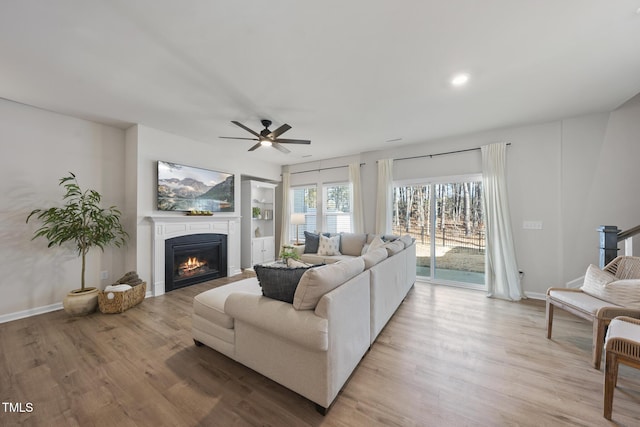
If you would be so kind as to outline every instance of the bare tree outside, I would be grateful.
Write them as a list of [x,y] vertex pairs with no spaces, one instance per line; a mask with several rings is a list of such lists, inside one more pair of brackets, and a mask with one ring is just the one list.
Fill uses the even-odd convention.
[[[478,181],[441,184],[432,184],[400,186],[394,188],[393,230],[395,234],[409,234],[417,240],[417,263],[418,271],[429,272],[432,266],[435,270],[435,277],[446,278],[455,277],[457,281],[466,281],[465,276],[471,283],[484,283],[485,229],[482,208],[482,183]],[[435,253],[435,265],[431,265],[432,237],[434,241]],[[435,227],[431,228],[431,221],[435,221]],[[431,200],[432,194],[436,200]]]

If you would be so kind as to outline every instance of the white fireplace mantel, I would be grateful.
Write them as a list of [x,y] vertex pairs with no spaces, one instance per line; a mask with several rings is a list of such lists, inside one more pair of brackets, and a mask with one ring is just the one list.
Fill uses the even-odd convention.
[[241,273],[240,264],[240,216],[183,216],[150,216],[146,218],[154,224],[153,237],[152,272],[153,295],[158,296],[165,293],[165,240],[182,236],[205,233],[227,234],[227,275],[232,276]]

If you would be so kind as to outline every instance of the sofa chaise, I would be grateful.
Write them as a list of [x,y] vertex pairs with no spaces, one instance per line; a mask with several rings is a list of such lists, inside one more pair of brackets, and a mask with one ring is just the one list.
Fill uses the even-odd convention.
[[[248,278],[201,293],[194,298],[193,337],[197,345],[206,345],[260,373],[314,402],[321,413],[326,413],[341,389],[415,282],[415,244],[412,239],[395,239],[396,244],[390,250],[391,241],[364,251],[365,245],[374,239],[358,237],[363,242],[358,255],[340,255],[341,259],[324,265],[305,269],[296,287],[292,303],[267,297],[258,277]],[[341,237],[348,245],[351,234],[343,233]]]

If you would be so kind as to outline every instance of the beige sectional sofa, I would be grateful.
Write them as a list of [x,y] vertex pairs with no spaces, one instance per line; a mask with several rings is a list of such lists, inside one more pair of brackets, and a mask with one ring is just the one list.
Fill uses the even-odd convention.
[[[404,298],[415,281],[415,243],[407,238],[401,251],[398,243],[392,251],[383,245],[361,255],[345,255],[330,264],[312,268],[304,272],[296,288],[292,304],[263,296],[257,276],[202,292],[194,298],[193,335],[196,345],[204,344],[266,376],[316,403],[318,410],[325,413],[359,362]],[[348,243],[351,236],[342,234],[342,238]],[[365,239],[360,250],[361,254],[365,244],[373,239]]]

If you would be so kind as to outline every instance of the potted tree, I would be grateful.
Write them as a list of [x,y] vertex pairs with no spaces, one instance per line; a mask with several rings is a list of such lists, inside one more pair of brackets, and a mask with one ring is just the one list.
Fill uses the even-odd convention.
[[27,224],[34,215],[43,225],[35,231],[33,239],[44,236],[49,242],[47,247],[60,246],[68,242],[73,243],[82,261],[81,278],[81,287],[72,291],[64,298],[63,305],[66,312],[72,315],[85,315],[95,311],[97,306],[98,288],[85,286],[86,255],[92,247],[98,247],[103,250],[107,246],[111,244],[121,248],[126,242],[128,235],[120,222],[121,212],[114,206],[104,209],[100,207],[101,196],[96,190],[88,190],[82,191],[74,174],[69,171],[69,175],[60,179],[59,185],[64,186],[66,193],[63,197],[64,206],[33,210],[26,219]]

